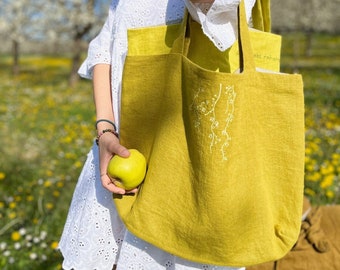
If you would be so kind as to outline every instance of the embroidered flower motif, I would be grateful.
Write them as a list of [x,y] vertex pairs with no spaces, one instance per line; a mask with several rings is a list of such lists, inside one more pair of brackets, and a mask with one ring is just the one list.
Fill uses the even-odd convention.
[[189,109],[194,112],[194,127],[203,133],[202,122],[203,117],[208,119],[210,123],[209,134],[206,135],[210,140],[210,152],[217,148],[221,153],[222,160],[224,161],[228,160],[227,155],[227,149],[231,141],[231,137],[229,133],[229,129],[234,117],[234,104],[236,96],[236,92],[234,90],[234,86],[223,86],[221,83],[218,89],[211,98],[202,100],[200,96],[206,96],[206,90],[200,87],[195,94]]

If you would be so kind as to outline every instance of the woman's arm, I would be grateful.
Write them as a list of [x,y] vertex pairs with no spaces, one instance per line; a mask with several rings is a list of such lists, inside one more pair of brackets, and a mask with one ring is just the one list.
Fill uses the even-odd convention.
[[[114,122],[114,113],[112,109],[111,86],[110,74],[111,66],[108,64],[96,64],[93,69],[93,93],[96,112],[96,118],[97,120],[105,119]],[[126,148],[119,144],[119,139],[115,135],[109,132],[106,132],[100,136],[98,143],[99,150],[100,176],[102,184],[105,188],[114,193],[121,194],[126,194],[125,190],[114,185],[107,174],[107,167],[110,160],[114,154],[124,157],[128,157],[130,153]],[[115,129],[109,122],[102,121],[97,124],[97,129],[98,135],[101,134],[104,129]],[[135,192],[138,190],[136,189],[130,192]]]
[[[114,122],[114,117],[112,109],[112,104],[110,79],[110,75],[111,65],[107,64],[96,64],[93,69],[93,95],[96,111],[96,116],[97,120],[102,119],[106,119]],[[97,124],[98,131],[108,128],[112,129],[112,125],[106,122],[101,122]]]

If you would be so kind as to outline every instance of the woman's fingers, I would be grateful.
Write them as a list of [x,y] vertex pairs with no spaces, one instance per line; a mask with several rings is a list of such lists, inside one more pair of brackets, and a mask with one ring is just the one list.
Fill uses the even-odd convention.
[[116,186],[107,175],[102,175],[101,177],[101,181],[104,188],[105,188],[111,192],[116,194],[120,194],[122,195],[126,193],[126,191],[125,190],[121,188]]
[[109,145],[111,146],[109,150],[110,150],[110,152],[125,158],[129,157],[130,153],[127,148],[126,148],[120,144],[119,143],[115,144],[117,143]]
[[126,148],[120,144],[118,138],[108,133],[109,134],[104,133],[99,141],[100,163],[100,170],[101,180],[103,187],[113,193],[118,194],[135,193],[138,191],[136,190],[127,191],[122,188],[116,186],[107,174],[107,168],[111,158],[115,155],[118,155],[122,157],[129,157],[130,153],[127,148]]
[[106,134],[106,133],[102,135],[101,138],[102,143],[99,142],[100,146],[104,146],[102,147],[100,147],[101,152],[103,150],[108,152],[112,155],[118,155],[122,157],[128,157],[130,154],[127,148],[121,145],[118,138],[112,134],[110,133]]
[[124,189],[119,187],[114,184],[114,180],[113,182],[107,175],[102,175],[101,178],[102,183],[103,187],[107,189],[111,192],[117,194],[122,194],[120,195],[129,194],[133,194],[137,193],[138,189],[139,188],[135,188],[130,190],[124,190]]

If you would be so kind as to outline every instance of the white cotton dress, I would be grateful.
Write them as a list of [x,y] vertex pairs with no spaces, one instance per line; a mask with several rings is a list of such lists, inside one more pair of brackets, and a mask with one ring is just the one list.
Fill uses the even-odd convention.
[[[214,269],[219,270],[244,269],[237,268],[208,265],[188,261],[168,253],[136,237],[126,230],[118,215],[113,202],[111,193],[102,187],[100,179],[98,150],[96,145],[94,144],[88,155],[74,192],[63,233],[60,240],[59,248],[64,258],[63,269],[88,270],[111,270],[115,263],[118,270],[138,269],[149,270],[165,270]],[[128,45],[127,40],[127,29],[132,28],[178,23],[182,19],[186,6],[194,19],[201,23],[203,31],[220,50],[228,49],[235,41],[237,36],[237,8],[240,0],[216,0],[211,7],[207,4],[193,4],[187,0],[144,0],[126,1],[113,0],[110,6],[108,17],[100,33],[89,45],[88,56],[79,71],[80,76],[91,79],[93,66],[100,63],[111,64],[112,88],[113,107],[115,112],[115,121],[119,127],[120,96],[122,72]],[[245,0],[246,12],[249,21],[255,0]]]

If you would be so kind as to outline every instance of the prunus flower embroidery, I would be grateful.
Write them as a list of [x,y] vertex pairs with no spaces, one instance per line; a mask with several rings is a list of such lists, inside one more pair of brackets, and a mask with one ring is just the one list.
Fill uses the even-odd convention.
[[[218,89],[212,93],[210,88],[208,92],[214,95],[208,95],[209,99],[206,98],[208,90],[200,87],[194,95],[189,109],[194,112],[194,127],[202,132],[207,129],[202,127],[202,122],[209,123],[209,134],[205,134],[209,139],[209,144],[210,152],[217,150],[221,152],[222,160],[227,160],[227,149],[231,140],[229,129],[234,117],[234,111],[235,107],[234,104],[236,96],[236,93],[233,86],[224,86],[220,84]],[[208,122],[205,120],[208,119]]]

